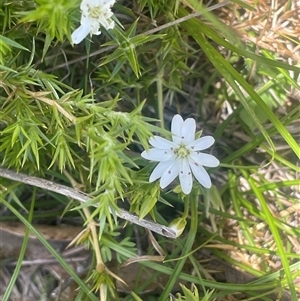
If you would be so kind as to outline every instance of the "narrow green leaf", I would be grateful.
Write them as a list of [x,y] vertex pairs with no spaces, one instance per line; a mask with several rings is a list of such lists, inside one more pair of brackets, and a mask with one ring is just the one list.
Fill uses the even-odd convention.
[[291,272],[290,266],[287,259],[286,255],[286,251],[283,246],[281,236],[279,233],[277,228],[274,222],[274,218],[271,213],[266,200],[255,184],[254,180],[250,177],[248,179],[252,189],[256,196],[259,201],[266,218],[266,221],[268,224],[272,233],[274,240],[276,243],[277,248],[282,264],[285,274],[289,288],[289,290],[291,294],[292,300],[297,300],[297,294],[295,288],[295,286]]
[[146,197],[142,200],[141,205],[139,212],[139,219],[143,219],[153,208],[155,205],[157,201],[157,199],[150,196]]
[[3,204],[22,222],[23,222],[26,227],[36,236],[47,249],[57,260],[62,266],[69,274],[81,288],[89,297],[92,301],[99,301],[99,299],[93,294],[91,294],[90,289],[80,278],[76,273],[71,267],[61,256],[49,243],[26,219],[22,214],[17,211],[14,207],[3,199],[2,200]]
[[242,86],[249,95],[259,106],[265,113],[268,118],[272,123],[297,156],[300,157],[300,149],[298,144],[292,136],[276,116],[254,90],[246,81],[222,56],[216,49],[209,44],[204,35],[198,31],[201,22],[195,19],[191,19],[181,24],[193,37],[208,57],[218,70],[230,84],[240,98],[243,105],[252,118],[255,123],[271,147],[274,152],[275,148],[274,144],[265,130],[256,117],[253,111],[249,105],[247,99],[236,83],[237,81]]
[[[25,253],[27,248],[29,237],[30,232],[30,228],[27,227],[25,233],[23,241],[20,252],[19,254],[17,263],[8,285],[7,284],[6,289],[4,295],[3,295],[1,300],[4,301],[8,301],[15,285],[15,283],[19,275],[22,265],[23,260],[25,256]],[[34,194],[33,192],[30,208],[28,219],[28,223],[30,224],[32,223],[35,204],[36,192],[36,188],[34,188]]]
[[20,44],[2,35],[0,35],[0,40],[1,40],[7,44],[8,45],[19,49],[24,50],[29,52],[29,49],[26,48]]

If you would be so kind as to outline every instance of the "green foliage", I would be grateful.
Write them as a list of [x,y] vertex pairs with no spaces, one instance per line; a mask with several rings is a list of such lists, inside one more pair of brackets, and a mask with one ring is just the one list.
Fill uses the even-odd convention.
[[193,285],[191,290],[189,290],[186,286],[182,285],[181,284],[181,288],[184,294],[184,296],[182,296],[179,292],[176,296],[176,299],[171,298],[170,300],[183,301],[190,301],[188,300],[195,301],[205,301],[214,300],[210,297],[213,293],[213,291],[208,293],[202,298],[200,298],[197,287],[194,285]]
[[158,35],[144,36],[142,35],[136,36],[136,29],[138,22],[138,18],[130,27],[125,33],[117,29],[114,31],[114,35],[112,37],[115,41],[108,42],[103,46],[118,46],[117,50],[108,56],[104,58],[104,62],[102,62],[100,66],[102,66],[112,61],[116,61],[118,62],[113,71],[109,80],[111,80],[120,70],[126,61],[128,61],[133,71],[137,78],[141,75],[140,67],[136,50],[137,47],[145,43],[153,41],[160,38],[164,38],[164,35]]
[[[299,229],[291,221],[291,215],[298,207],[297,190],[299,167],[296,162],[300,152],[295,129],[295,122],[300,116],[300,112],[290,90],[299,90],[299,65],[290,63],[268,49],[257,48],[254,43],[242,41],[230,27],[226,25],[220,3],[217,11],[212,13],[205,9],[205,1],[140,0],[115,3],[113,8],[116,27],[108,31],[101,28],[102,35],[88,36],[82,43],[74,47],[70,43],[71,33],[80,21],[80,1],[58,0],[0,1],[0,167],[69,186],[90,196],[91,200],[79,203],[73,199],[45,190],[33,189],[28,185],[0,177],[0,210],[5,213],[0,219],[18,220],[30,229],[79,286],[77,300],[99,300],[99,296],[114,296],[120,300],[142,300],[144,291],[137,287],[138,275],[129,296],[119,298],[116,283],[117,276],[106,267],[107,262],[126,263],[133,258],[164,282],[159,288],[160,300],[167,301],[171,293],[176,296],[172,300],[202,300],[211,301],[244,293],[249,298],[260,296],[266,300],[274,300],[287,289],[293,300],[297,300],[297,289],[294,282],[299,275],[299,258],[292,243],[300,236]],[[216,144],[211,151],[222,161],[221,169],[209,170],[215,185],[209,190],[197,187],[187,197],[176,184],[162,191],[158,181],[149,184],[149,176],[154,166],[140,157],[141,150],[149,149],[148,139],[154,134],[170,138],[167,129],[174,112],[197,119],[197,129],[215,136]],[[34,220],[44,218],[52,224],[59,215],[78,221],[84,230],[74,243],[87,245],[95,260],[86,276],[81,279],[66,261],[34,226]],[[143,239],[146,231],[117,217],[125,210],[138,216],[138,222],[145,218],[153,220],[165,226],[172,221],[177,233],[176,241],[158,236]],[[257,278],[246,284],[217,282],[206,261],[225,261]],[[29,235],[27,230],[16,267],[2,300],[9,301],[22,266]],[[246,258],[258,257],[255,269],[247,260],[237,261],[231,250],[239,251]],[[282,270],[269,264],[274,257],[282,264]],[[234,0],[246,10],[255,8],[242,1]],[[157,253],[167,255],[165,262],[156,262]],[[267,241],[261,241],[261,226],[268,237]],[[192,18],[190,12],[200,13]],[[183,283],[180,293],[178,283]],[[236,10],[228,6],[232,14]],[[209,260],[201,259],[209,254]]]
[[37,26],[37,31],[46,33],[50,38],[51,40],[55,38],[62,42],[65,38],[65,36],[70,36],[70,31],[73,27],[74,18],[72,18],[76,8],[79,9],[79,1],[77,0],[71,2],[67,0],[55,0],[51,1],[43,0],[35,0],[36,5],[34,10],[27,11],[19,15],[26,15],[20,19],[20,22],[28,23],[31,22]]

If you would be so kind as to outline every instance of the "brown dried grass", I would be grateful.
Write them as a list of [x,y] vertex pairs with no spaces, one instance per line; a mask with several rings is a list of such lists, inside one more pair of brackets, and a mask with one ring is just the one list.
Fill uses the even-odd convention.
[[300,43],[299,39],[300,35],[300,25],[299,21],[300,13],[300,1],[296,0],[247,0],[243,3],[252,7],[252,10],[243,8],[233,2],[231,6],[223,7],[220,17],[225,23],[238,33],[242,40],[246,43],[256,44],[258,51],[265,49],[275,53],[278,59],[289,60],[296,62],[300,62]]

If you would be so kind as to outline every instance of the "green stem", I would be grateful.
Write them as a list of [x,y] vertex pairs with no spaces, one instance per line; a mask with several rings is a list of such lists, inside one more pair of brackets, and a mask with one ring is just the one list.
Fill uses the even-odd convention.
[[[30,229],[31,228],[27,227],[25,233],[21,249],[19,254],[17,263],[14,271],[6,290],[1,300],[5,301],[9,300],[11,294],[14,287],[16,281],[19,275],[22,265],[23,260],[25,255],[29,239]],[[32,224],[35,202],[36,194],[36,188],[34,188],[34,192],[33,192],[31,204],[28,219],[28,223]]]
[[189,209],[189,202],[190,204],[189,200],[185,202],[184,211],[182,217],[182,219],[186,219],[188,215]]
[[[177,263],[170,278],[159,300],[163,301],[168,300],[168,297],[172,290],[181,273],[185,263],[188,256],[184,256],[190,252],[193,246],[198,227],[198,200],[195,194],[191,192],[191,194],[187,196],[186,202],[190,203],[191,209],[191,219],[190,230],[187,238],[184,245],[181,256],[182,257]],[[185,206],[188,207],[188,205]]]
[[164,118],[163,101],[163,92],[162,77],[163,71],[162,71],[158,74],[156,83],[157,85],[157,95],[158,113],[161,124],[161,126],[164,130]]

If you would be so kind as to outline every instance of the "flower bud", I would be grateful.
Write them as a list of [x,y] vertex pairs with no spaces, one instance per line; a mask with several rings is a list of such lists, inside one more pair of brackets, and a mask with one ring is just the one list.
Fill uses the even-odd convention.
[[185,228],[186,224],[187,223],[185,219],[181,218],[177,218],[174,220],[169,224],[169,228],[173,230],[175,233],[177,238],[178,237],[181,235]]

